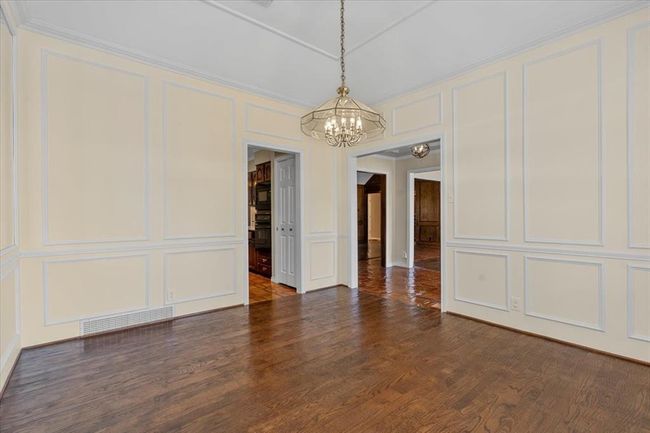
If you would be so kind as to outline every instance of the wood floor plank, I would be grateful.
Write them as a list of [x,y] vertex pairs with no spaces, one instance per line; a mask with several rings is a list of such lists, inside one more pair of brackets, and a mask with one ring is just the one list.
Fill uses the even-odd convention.
[[400,300],[340,287],[177,320],[167,323],[23,351],[0,404],[0,432],[292,432],[531,432],[650,433],[650,368],[645,366],[458,317],[441,314],[439,310],[410,305]]

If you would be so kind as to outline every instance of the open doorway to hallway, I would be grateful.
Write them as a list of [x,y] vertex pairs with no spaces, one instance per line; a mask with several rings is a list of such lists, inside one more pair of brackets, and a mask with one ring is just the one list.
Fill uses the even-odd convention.
[[409,177],[412,186],[411,190],[413,199],[412,209],[413,217],[408,219],[413,226],[408,228],[412,230],[413,236],[409,238],[411,255],[410,253],[409,267],[417,267],[440,272],[440,223],[441,219],[440,186],[440,171],[432,171],[411,173]]
[[298,168],[299,160],[298,155],[269,148],[254,146],[247,146],[248,161],[247,182],[248,205],[247,210],[248,236],[248,302],[253,303],[271,300],[282,297],[295,295],[299,284],[300,216],[299,183]]
[[[410,154],[411,144],[356,157],[356,194],[358,255],[357,268],[357,287],[361,291],[429,308],[441,309],[441,237],[442,233],[439,141],[430,143],[431,151],[425,158],[416,158]],[[372,228],[373,218],[373,179],[378,183],[382,177],[385,187],[384,200],[379,202],[387,208],[379,217],[385,229],[381,232],[379,251],[385,253],[381,261],[377,256]],[[417,231],[417,242],[414,241],[414,231]]]
[[359,260],[379,260],[381,266],[386,266],[386,245],[385,241],[386,235],[386,175],[382,174],[359,171],[357,174],[357,211],[358,255]]

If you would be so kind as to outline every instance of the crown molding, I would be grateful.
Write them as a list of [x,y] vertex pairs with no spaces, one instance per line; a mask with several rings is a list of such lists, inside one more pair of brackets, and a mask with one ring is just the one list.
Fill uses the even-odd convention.
[[339,60],[339,56],[337,54],[333,54],[301,39],[290,35],[278,29],[230,8],[222,4],[215,0],[199,0],[207,5],[220,10],[270,32],[292,42],[322,55],[329,59],[337,61]]
[[214,83],[237,90],[295,105],[308,110],[313,104],[307,101],[291,98],[272,91],[226,78],[213,74],[207,73],[187,65],[170,61],[119,45],[96,38],[59,26],[52,25],[37,19],[32,19],[20,25],[20,29],[29,31],[58,39],[88,48],[96,49],[111,54],[123,57],[151,66],[193,77],[202,80]]
[[414,86],[409,89],[396,93],[384,98],[375,101],[368,99],[367,103],[373,106],[381,106],[396,98],[402,97],[421,92],[441,84],[441,83],[467,74],[488,65],[503,61],[526,52],[585,30],[589,28],[598,26],[626,15],[636,12],[645,8],[650,8],[650,0],[638,0],[634,4],[621,6],[607,13],[596,16],[583,21],[575,25],[568,26],[549,33],[529,43],[513,48],[503,50],[498,53],[467,65],[451,73],[441,75],[425,83]]
[[395,27],[405,21],[417,14],[421,12],[439,0],[430,0],[410,13],[394,21],[361,42],[357,44],[346,50],[346,56],[347,56],[356,51],[362,47]]
[[12,34],[16,34],[16,30],[24,21],[24,15],[22,9],[22,5],[16,2],[7,0],[0,0],[0,8],[4,17],[4,19],[8,26]]

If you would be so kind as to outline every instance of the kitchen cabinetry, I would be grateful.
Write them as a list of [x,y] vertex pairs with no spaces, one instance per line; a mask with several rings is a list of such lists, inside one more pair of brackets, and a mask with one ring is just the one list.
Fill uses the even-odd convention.
[[270,182],[272,177],[271,172],[271,161],[256,165],[256,170],[255,174],[257,182]]

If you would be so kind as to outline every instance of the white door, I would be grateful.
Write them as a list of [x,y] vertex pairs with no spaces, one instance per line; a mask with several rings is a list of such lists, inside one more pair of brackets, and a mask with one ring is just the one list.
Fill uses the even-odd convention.
[[277,171],[276,182],[278,182],[278,216],[275,229],[278,234],[279,247],[276,257],[277,264],[276,269],[276,281],[291,287],[296,287],[296,254],[297,236],[296,213],[296,165],[295,156],[278,161],[277,166]]

